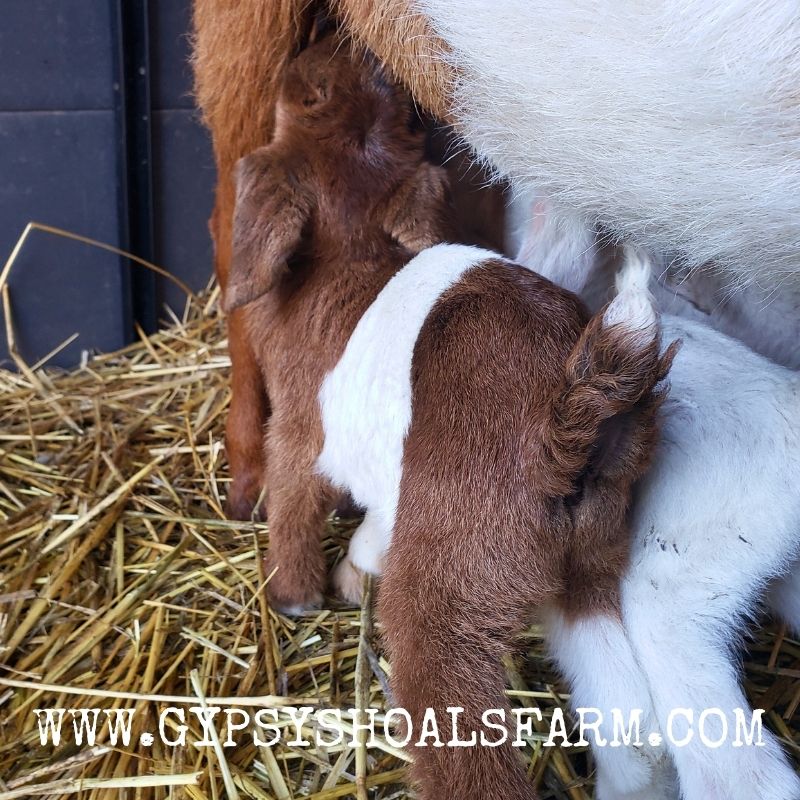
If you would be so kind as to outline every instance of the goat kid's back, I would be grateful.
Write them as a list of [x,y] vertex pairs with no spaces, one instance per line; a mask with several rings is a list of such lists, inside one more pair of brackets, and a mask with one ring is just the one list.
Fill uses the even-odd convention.
[[[391,656],[397,704],[408,710],[417,732],[428,707],[446,721],[448,705],[464,707],[463,735],[481,731],[484,710],[505,708],[501,657],[535,605],[554,603],[568,615],[617,615],[619,578],[627,563],[626,513],[631,485],[645,468],[655,437],[655,417],[661,396],[653,389],[666,372],[672,353],[660,359],[657,320],[632,262],[628,281],[610,308],[589,321],[577,298],[527,270],[476,248],[442,245],[423,251],[390,281],[356,327],[345,352],[320,392],[326,445],[318,462],[323,473],[367,508],[366,519],[355,535],[348,558],[357,569],[384,574],[378,604]],[[534,797],[508,743],[501,747],[415,748],[415,774],[426,798]]]

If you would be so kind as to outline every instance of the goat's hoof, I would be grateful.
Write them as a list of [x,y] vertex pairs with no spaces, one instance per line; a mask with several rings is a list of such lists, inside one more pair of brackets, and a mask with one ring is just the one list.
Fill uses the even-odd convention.
[[231,520],[248,521],[252,520],[259,521],[265,521],[266,515],[263,506],[259,501],[261,495],[260,486],[245,485],[243,489],[241,483],[234,480],[231,485],[225,508],[226,517]]
[[293,594],[293,596],[282,595],[273,591],[268,589],[269,604],[276,611],[286,616],[298,616],[320,609],[323,603],[323,595],[318,592],[310,592],[303,594]]
[[301,616],[308,613],[316,611],[322,606],[323,600],[322,595],[318,595],[303,603],[292,605],[283,605],[272,599],[271,604],[274,609],[285,616]]
[[332,582],[336,595],[348,605],[359,606],[361,602],[364,572],[356,567],[349,558],[345,557],[336,567],[332,575]]
[[264,556],[264,574],[270,577],[266,587],[267,596],[270,606],[275,610],[287,616],[297,616],[320,608],[323,603],[323,596],[321,590],[322,580],[315,580],[314,576],[306,573],[300,574],[292,574],[284,567],[276,568],[269,556]]

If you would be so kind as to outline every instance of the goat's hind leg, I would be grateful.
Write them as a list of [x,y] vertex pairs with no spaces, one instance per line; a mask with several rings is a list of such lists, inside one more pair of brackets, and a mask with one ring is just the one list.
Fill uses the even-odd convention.
[[[663,747],[652,747],[649,741],[650,736],[659,732],[645,675],[637,663],[621,621],[613,612],[602,612],[571,618],[555,607],[550,607],[545,618],[549,648],[560,669],[570,683],[573,708],[593,710],[587,714],[587,723],[593,721],[595,709],[601,716],[600,730],[587,732],[596,764],[596,800],[675,800],[679,797],[673,765]],[[639,724],[630,726],[637,714]],[[629,735],[633,741],[627,742],[622,738]]]
[[482,731],[495,743],[500,738],[496,731],[484,731],[482,714],[495,708],[510,716],[504,690],[502,655],[510,650],[512,638],[527,622],[531,557],[513,557],[521,538],[490,543],[482,534],[486,527],[465,517],[456,530],[447,530],[454,520],[443,520],[437,505],[412,502],[407,506],[415,509],[414,518],[400,510],[379,593],[379,613],[389,651],[395,704],[409,713],[414,734],[412,744],[419,741],[426,717],[432,708],[439,726],[444,726],[443,742],[450,736],[450,709],[461,708],[457,732],[461,741],[479,737],[472,746],[434,746],[429,736],[424,746],[411,747],[414,756],[413,777],[422,784],[421,800],[487,800],[493,798],[536,800],[537,796],[511,743],[514,729],[509,729],[505,742],[493,747],[479,741]]
[[[764,728],[762,746],[735,744],[737,737],[736,709],[749,712],[750,706],[740,684],[740,673],[734,651],[748,613],[771,565],[769,558],[750,559],[743,570],[741,561],[694,553],[690,563],[667,546],[645,549],[625,580],[623,591],[624,622],[639,663],[645,671],[659,723],[678,772],[683,800],[753,800],[758,797],[773,800],[797,800],[800,796],[800,779],[791,767],[775,736]],[[690,539],[698,543],[701,534]]]

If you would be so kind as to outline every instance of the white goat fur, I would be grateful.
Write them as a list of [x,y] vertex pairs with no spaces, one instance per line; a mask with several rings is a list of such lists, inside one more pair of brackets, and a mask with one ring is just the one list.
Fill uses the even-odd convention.
[[599,223],[612,233],[629,236],[654,253],[682,253],[690,267],[716,261],[740,284],[764,274],[774,283],[781,276],[800,272],[800,7],[785,0],[658,0],[557,0],[545,3],[528,0],[417,0],[417,4],[452,50],[444,55],[458,67],[461,77],[454,88],[460,132],[476,151],[520,190],[532,185],[554,199],[565,226],[578,230]]
[[[786,367],[800,370],[800,281],[787,280],[771,287],[762,279],[731,289],[725,275],[713,267],[690,270],[676,263],[663,263],[651,276],[650,287],[660,311],[704,323],[745,343],[748,347]],[[556,283],[581,295],[594,313],[613,296],[615,275],[619,267],[615,248],[598,249],[594,231],[578,223],[575,218],[556,214],[551,201],[539,190],[531,187],[513,196],[508,208],[506,249],[516,261],[548,277]]]
[[[732,719],[733,709],[749,707],[740,685],[737,654],[744,625],[765,599],[796,631],[800,632],[800,438],[800,376],[761,357],[734,340],[693,321],[667,316],[662,319],[663,341],[684,340],[670,372],[671,389],[662,411],[662,436],[650,470],[638,490],[632,514],[633,539],[631,565],[623,583],[623,624],[605,617],[573,624],[555,613],[549,619],[553,653],[573,685],[573,702],[579,707],[605,707],[608,720],[613,707],[646,709],[645,732],[664,731],[671,709],[693,708],[695,726],[703,709],[719,708]],[[774,737],[765,730],[766,747],[731,747],[732,734],[720,749],[707,748],[697,737],[685,747],[635,748],[595,748],[598,765],[598,800],[667,800],[676,798],[675,769],[683,800],[798,800],[800,781]],[[716,738],[713,717],[705,727],[711,739]]]
[[347,559],[337,572],[334,580],[341,594],[350,599],[358,598],[361,586],[361,571],[380,575],[391,540],[400,487],[404,441],[412,416],[411,370],[414,348],[422,325],[438,298],[467,271],[487,259],[497,258],[496,254],[473,247],[442,244],[423,250],[390,280],[358,322],[337,365],[325,378],[319,396],[325,437],[324,446],[318,460],[318,469],[339,488],[349,491],[357,503],[368,511],[351,540]]

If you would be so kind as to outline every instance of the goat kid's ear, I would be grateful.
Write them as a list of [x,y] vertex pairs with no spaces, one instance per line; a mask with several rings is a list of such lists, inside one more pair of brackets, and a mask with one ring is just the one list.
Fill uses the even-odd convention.
[[402,184],[388,202],[384,218],[384,230],[414,255],[426,248],[453,238],[451,201],[449,179],[444,168],[423,161],[413,175]]
[[288,261],[300,243],[303,228],[310,212],[310,205],[297,179],[268,146],[240,159],[236,169],[236,197],[233,226],[231,267],[224,293],[224,310],[229,312],[259,298],[275,287],[288,272]]

